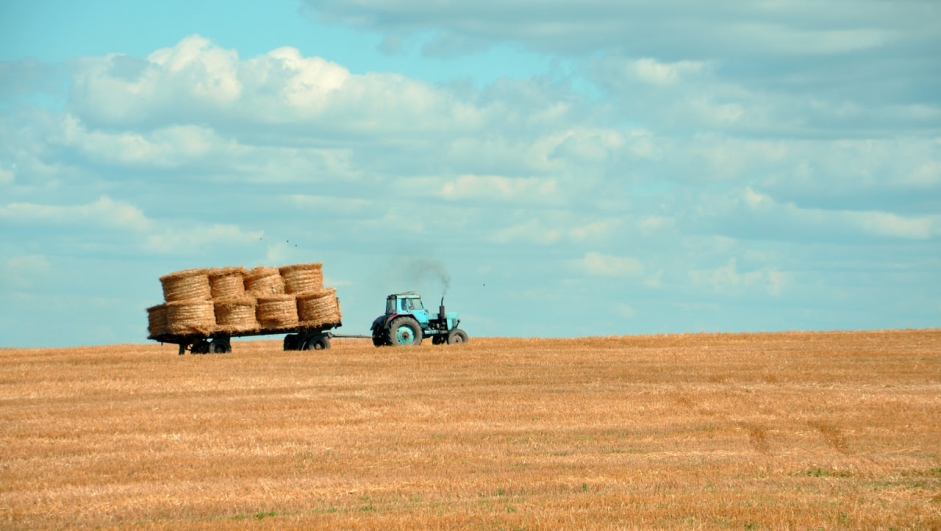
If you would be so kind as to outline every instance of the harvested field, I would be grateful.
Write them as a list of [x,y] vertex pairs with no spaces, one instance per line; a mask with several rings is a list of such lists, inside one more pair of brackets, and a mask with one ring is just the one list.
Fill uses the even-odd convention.
[[278,341],[234,342],[232,355],[176,356],[176,345],[132,345],[62,349],[0,349],[0,528],[267,529],[846,529],[941,529],[941,330],[841,333],[705,334],[546,340],[472,338],[466,345],[376,349],[366,340],[334,340],[332,350],[282,352]]

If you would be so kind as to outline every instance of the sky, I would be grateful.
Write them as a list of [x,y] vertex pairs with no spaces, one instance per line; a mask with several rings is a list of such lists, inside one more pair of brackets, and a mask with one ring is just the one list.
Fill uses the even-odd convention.
[[935,328],[941,324],[941,4],[935,1],[789,0],[691,2],[480,0],[474,2],[401,0],[133,1],[0,1],[0,348],[146,343],[147,308],[163,301],[159,276],[186,268],[324,263],[325,284],[337,287],[344,314],[343,334],[366,334],[389,293],[416,290],[435,308],[441,296],[470,336],[568,337],[695,332]]

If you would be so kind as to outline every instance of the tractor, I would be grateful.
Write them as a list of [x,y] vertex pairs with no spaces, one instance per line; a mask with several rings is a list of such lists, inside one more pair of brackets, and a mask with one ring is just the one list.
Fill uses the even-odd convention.
[[385,313],[374,320],[371,327],[374,346],[402,346],[419,345],[425,337],[430,336],[434,345],[467,343],[468,339],[466,332],[457,328],[460,321],[456,312],[446,313],[444,305],[444,298],[442,297],[438,315],[431,314],[424,307],[419,294],[412,292],[407,292],[387,296]]

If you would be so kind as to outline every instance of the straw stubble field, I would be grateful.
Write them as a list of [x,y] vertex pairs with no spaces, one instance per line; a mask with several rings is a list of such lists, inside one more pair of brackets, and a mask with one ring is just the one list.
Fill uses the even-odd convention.
[[0,349],[4,369],[0,378],[0,527],[7,529],[96,527],[159,528],[559,529],[598,528],[752,529],[861,528],[940,529],[941,517],[941,330],[848,333],[704,334],[562,340],[478,339],[460,347],[376,348],[361,340],[337,340],[329,352],[283,352],[275,341],[236,342],[233,354],[177,357],[175,345],[133,345],[63,349]]

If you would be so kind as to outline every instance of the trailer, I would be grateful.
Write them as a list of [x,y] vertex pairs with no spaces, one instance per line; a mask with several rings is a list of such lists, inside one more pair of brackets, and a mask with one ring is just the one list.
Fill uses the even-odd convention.
[[147,337],[158,342],[180,345],[178,355],[184,355],[188,349],[193,354],[223,354],[232,352],[231,338],[286,334],[283,343],[283,350],[322,350],[331,348],[331,339],[337,338],[352,339],[368,339],[372,336],[337,334],[330,330],[338,328],[343,324],[338,322],[334,324],[327,324],[317,327],[289,327],[233,333],[221,332],[213,332],[206,334],[163,334]]

